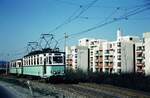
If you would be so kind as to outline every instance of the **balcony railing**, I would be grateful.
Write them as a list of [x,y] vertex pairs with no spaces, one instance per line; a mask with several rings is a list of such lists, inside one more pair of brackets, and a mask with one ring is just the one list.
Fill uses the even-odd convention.
[[142,63],[137,63],[136,65],[140,67],[144,67],[145,65]]
[[137,72],[141,73],[145,73],[145,70],[143,69],[137,69]]

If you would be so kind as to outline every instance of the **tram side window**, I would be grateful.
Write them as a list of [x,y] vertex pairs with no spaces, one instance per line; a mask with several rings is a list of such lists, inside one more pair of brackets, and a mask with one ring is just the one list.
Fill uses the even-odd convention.
[[21,67],[21,62],[18,63],[19,67]]
[[46,57],[46,64],[48,64],[49,60],[48,62],[48,57]]
[[29,65],[31,65],[31,61],[29,56]]
[[36,57],[34,55],[34,65],[36,65]]
[[51,57],[49,57],[49,64],[52,64]]
[[14,67],[16,67],[16,63],[15,61]]
[[53,63],[63,63],[63,60],[62,56],[54,56],[53,59]]
[[42,57],[40,57],[40,64],[42,64]]
[[28,59],[26,59],[26,65],[28,65]]
[[37,57],[37,64],[39,64],[39,57]]

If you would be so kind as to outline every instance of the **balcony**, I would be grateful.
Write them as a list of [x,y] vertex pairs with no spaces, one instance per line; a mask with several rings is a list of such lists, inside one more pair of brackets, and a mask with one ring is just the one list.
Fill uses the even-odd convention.
[[[95,56],[99,56],[99,52],[98,54],[96,51]],[[91,54],[92,54],[92,53],[91,52]]]
[[145,73],[145,70],[143,69],[137,69],[137,72],[140,73]]
[[139,67],[144,67],[146,66],[142,63],[137,63],[136,65]]
[[106,67],[104,68],[109,68],[109,64],[107,63],[106,62],[104,66]]
[[109,54],[109,50],[105,50],[104,54],[105,52],[105,54]]
[[137,59],[143,59],[143,57],[142,56],[138,56],[138,57],[135,58]]
[[142,53],[144,51],[142,50],[136,50],[136,53]]
[[103,59],[99,59],[99,62],[103,62]]
[[100,60],[96,59],[95,58],[95,62],[98,62]]
[[113,68],[113,64],[109,64],[109,68]]
[[103,51],[103,49],[98,49],[101,51]]
[[109,59],[104,59],[104,62],[109,62]]
[[111,63],[113,61],[113,57],[110,57],[109,60]]
[[103,68],[103,64],[99,64],[99,67],[102,68]]

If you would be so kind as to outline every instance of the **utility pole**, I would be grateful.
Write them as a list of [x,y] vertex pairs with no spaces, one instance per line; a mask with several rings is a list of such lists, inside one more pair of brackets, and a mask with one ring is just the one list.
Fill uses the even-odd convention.
[[66,48],[66,43],[68,36],[65,32],[64,35],[64,40],[65,38],[64,45],[64,53],[66,50],[65,51]]
[[9,58],[9,54],[7,54],[6,57],[7,61],[6,59],[6,66],[5,64],[6,68],[6,76],[8,74],[9,62],[8,63]]

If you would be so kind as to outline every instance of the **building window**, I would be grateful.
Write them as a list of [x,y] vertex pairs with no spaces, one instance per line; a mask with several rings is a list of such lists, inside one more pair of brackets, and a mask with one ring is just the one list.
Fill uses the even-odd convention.
[[117,65],[119,67],[121,67],[121,62],[118,62]]
[[77,49],[75,49],[75,52],[77,52]]
[[140,50],[142,50],[142,48],[143,47],[139,46],[137,47],[137,51]]
[[96,68],[96,72],[98,72],[98,70],[100,69]]
[[121,73],[121,69],[117,69],[117,73]]
[[112,48],[112,44],[110,44],[110,48]]
[[109,54],[109,50],[105,50],[105,54]]
[[117,45],[119,47],[121,47],[121,42],[118,42]]
[[77,59],[75,59],[75,63],[77,63]]
[[75,54],[75,58],[77,58],[77,54]]
[[121,60],[121,55],[118,55],[117,58],[119,60]]
[[117,53],[121,53],[121,49],[117,49]]

